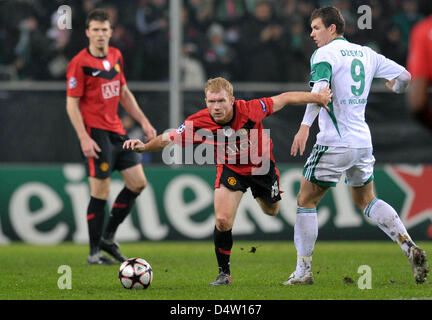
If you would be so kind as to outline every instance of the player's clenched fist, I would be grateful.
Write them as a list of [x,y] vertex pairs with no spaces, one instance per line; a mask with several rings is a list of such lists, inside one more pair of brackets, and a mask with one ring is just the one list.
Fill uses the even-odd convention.
[[137,139],[128,139],[130,140],[126,140],[123,145],[123,149],[129,149],[134,151],[140,153],[145,151],[145,145],[141,140]]

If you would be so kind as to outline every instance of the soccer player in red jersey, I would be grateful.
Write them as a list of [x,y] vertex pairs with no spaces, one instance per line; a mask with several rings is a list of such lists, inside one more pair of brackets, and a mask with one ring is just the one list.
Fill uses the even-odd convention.
[[[90,247],[90,253],[87,260],[89,264],[113,264],[112,260],[100,252],[104,250],[117,260],[122,262],[126,258],[120,253],[118,245],[114,240],[115,233],[119,225],[132,209],[136,198],[145,187],[147,182],[141,163],[140,157],[135,153],[122,148],[123,142],[128,139],[118,114],[119,101],[127,112],[140,124],[148,140],[154,139],[156,132],[138,105],[134,96],[128,88],[123,71],[123,58],[121,52],[116,48],[109,46],[109,41],[112,34],[112,27],[107,12],[99,8],[89,13],[86,24],[86,35],[89,40],[89,46],[77,54],[70,62],[67,69],[67,101],[66,105],[67,113],[79,139],[82,152],[85,160],[91,194],[87,212]],[[103,233],[105,206],[110,190],[111,175],[114,170],[118,170],[125,181],[125,186],[117,197],[112,207],[108,223]]]
[[429,104],[428,89],[432,82],[432,16],[429,16],[414,26],[410,35],[409,52],[407,68],[410,73],[412,78],[408,95],[408,100],[412,111],[418,120],[426,127],[432,131],[432,111]]
[[[262,123],[264,118],[283,108],[286,104],[305,104],[309,102],[326,106],[331,100],[331,93],[328,87],[318,93],[300,92],[286,92],[276,96],[251,100],[235,100],[231,83],[223,78],[215,78],[208,81],[205,87],[205,96],[206,108],[188,117],[184,123],[177,129],[160,135],[146,144],[137,139],[128,140],[124,143],[123,148],[141,152],[155,151],[160,150],[174,142],[183,146],[203,143],[211,146],[217,168],[214,197],[214,204],[216,220],[214,235],[215,252],[219,268],[219,274],[212,286],[231,284],[230,265],[230,259],[231,249],[233,245],[232,230],[236,211],[244,192],[251,188],[252,193],[265,214],[274,216],[278,213],[281,200],[279,186],[279,172],[275,164],[272,152],[273,144]],[[206,158],[211,159],[207,153]]]

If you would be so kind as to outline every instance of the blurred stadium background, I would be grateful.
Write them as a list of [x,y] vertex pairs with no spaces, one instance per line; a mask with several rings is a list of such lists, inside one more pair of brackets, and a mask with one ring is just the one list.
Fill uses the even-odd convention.
[[[347,23],[345,36],[348,40],[370,46],[402,65],[406,65],[410,29],[413,25],[429,14],[428,1],[404,0],[363,1],[327,0],[276,0],[270,1],[248,0],[124,0],[120,1],[86,0],[79,1],[35,0],[0,0],[0,200],[0,244],[18,240],[32,243],[87,242],[85,214],[89,194],[77,139],[65,111],[65,73],[68,61],[88,43],[83,30],[87,13],[95,7],[108,8],[114,22],[114,33],[110,44],[122,50],[125,60],[125,74],[129,85],[145,113],[159,133],[179,125],[185,117],[204,107],[202,86],[208,77],[222,76],[233,82],[237,99],[247,99],[271,95],[288,90],[308,90],[309,59],[315,48],[310,38],[309,15],[315,7],[333,5],[341,9]],[[411,117],[404,95],[392,94],[377,80],[369,97],[366,117],[372,132],[376,166],[377,193],[397,209],[415,240],[432,239],[432,199],[430,195],[432,176],[432,135]],[[119,229],[119,241],[182,239],[192,240],[211,239],[214,223],[213,218],[212,189],[215,171],[214,166],[168,166],[162,163],[161,153],[145,154],[142,161],[150,184],[140,197],[131,215]],[[288,152],[303,115],[304,107],[293,107],[264,120],[274,142],[274,154],[282,173],[281,188],[285,191],[279,217],[268,217],[261,214],[258,206],[248,192],[240,207],[234,229],[237,238],[292,240],[295,217],[295,196],[298,189],[303,164],[307,156],[292,158]],[[368,221],[350,202],[348,189],[342,181],[320,204],[320,239],[371,240],[387,239],[385,235]],[[365,4],[372,8],[372,29],[360,30],[357,25],[358,7]],[[72,7],[72,29],[61,30],[56,27],[61,4]],[[141,137],[142,133],[133,120],[120,111],[125,125],[131,137]],[[114,197],[123,184],[116,174],[111,192]],[[315,123],[306,152],[311,150],[317,128]]]

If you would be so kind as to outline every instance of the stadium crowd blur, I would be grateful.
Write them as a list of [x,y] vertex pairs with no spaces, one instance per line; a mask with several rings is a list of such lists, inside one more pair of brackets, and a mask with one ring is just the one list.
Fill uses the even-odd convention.
[[[370,46],[402,65],[406,65],[409,33],[413,25],[424,17],[418,0],[266,0],[183,0],[183,48],[182,69],[183,81],[188,84],[200,86],[205,78],[222,76],[232,81],[265,82],[305,82],[308,78],[310,57],[316,46],[310,38],[310,14],[317,6],[334,5],[340,8],[346,20],[345,36],[348,40]],[[113,1],[91,0],[0,0],[0,80],[64,80],[68,61],[88,43],[84,35],[86,14],[95,7],[103,7],[109,10],[114,27],[111,45],[122,50],[125,60],[125,73],[128,80],[153,81],[168,81],[169,49],[169,0],[123,0]],[[60,30],[57,26],[59,14],[57,10],[62,4],[72,7],[72,29]],[[357,13],[358,7],[365,4],[372,8],[372,30],[359,30],[357,22],[362,13]]]

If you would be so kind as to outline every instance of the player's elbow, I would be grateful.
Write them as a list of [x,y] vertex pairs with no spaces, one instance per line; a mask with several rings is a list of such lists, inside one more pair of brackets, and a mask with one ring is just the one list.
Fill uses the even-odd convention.
[[399,80],[409,83],[411,80],[411,76],[410,72],[409,72],[406,70],[404,70],[398,78],[399,78]]
[[66,109],[69,110],[73,109],[74,108],[79,108],[79,97],[70,97],[68,96],[66,100]]
[[395,86],[394,84],[393,90],[395,93],[400,94],[405,93],[411,80],[411,74],[406,70],[404,70],[396,79]]

